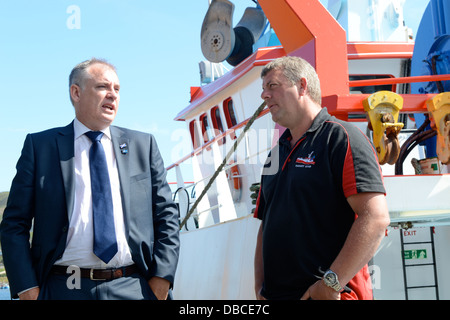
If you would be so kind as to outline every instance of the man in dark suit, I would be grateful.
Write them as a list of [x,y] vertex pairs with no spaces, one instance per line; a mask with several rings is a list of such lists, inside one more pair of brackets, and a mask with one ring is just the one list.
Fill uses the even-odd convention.
[[[120,84],[115,68],[104,60],[92,59],[75,66],[69,78],[70,97],[75,109],[75,120],[67,126],[27,135],[21,156],[17,164],[17,173],[12,184],[0,231],[4,262],[11,289],[11,295],[23,299],[161,299],[166,299],[174,278],[178,260],[179,244],[179,225],[177,209],[171,198],[171,191],[166,181],[166,171],[153,135],[111,126],[118,110]],[[112,239],[108,258],[94,251],[94,247],[105,240],[96,240],[99,235]],[[91,158],[94,145],[100,141],[100,147],[104,163]],[[109,179],[106,183],[92,176],[96,170],[104,171]],[[100,205],[94,197],[105,185],[109,187],[100,194]],[[102,218],[94,217],[94,212],[105,212]],[[96,141],[92,140],[90,131],[99,137]],[[92,164],[97,164],[100,169],[93,169]],[[32,228],[32,239],[30,248],[30,232]],[[97,206],[110,209],[101,210]]]

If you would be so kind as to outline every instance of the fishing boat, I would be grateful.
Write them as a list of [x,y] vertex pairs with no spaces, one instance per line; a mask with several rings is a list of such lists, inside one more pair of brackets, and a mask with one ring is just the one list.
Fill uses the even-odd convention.
[[[403,14],[404,0],[301,0],[260,0],[246,9],[237,24],[233,23],[234,4],[227,0],[212,0],[209,4],[200,32],[202,52],[206,60],[199,63],[202,86],[191,86],[191,102],[175,116],[175,121],[185,121],[192,143],[192,152],[169,166],[167,170],[175,173],[174,198],[179,208],[181,227],[181,251],[174,289],[174,299],[255,299],[253,265],[256,236],[260,223],[252,214],[261,174],[268,153],[285,129],[273,122],[261,99],[261,70],[269,61],[286,55],[303,57],[315,67],[321,81],[323,106],[334,116],[353,123],[366,133],[374,145],[383,173],[391,222],[377,252],[369,263],[374,299],[450,299],[450,275],[447,267],[450,260],[450,176],[449,172],[450,154],[450,2],[443,0],[431,0],[425,10],[415,37],[404,23]],[[192,171],[193,182],[187,182],[182,175]],[[312,155],[307,159],[298,159],[306,164],[315,160]]]

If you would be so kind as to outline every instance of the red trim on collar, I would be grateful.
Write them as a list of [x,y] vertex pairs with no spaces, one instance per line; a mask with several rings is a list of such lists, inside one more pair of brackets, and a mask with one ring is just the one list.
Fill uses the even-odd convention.
[[[292,154],[296,149],[302,141],[306,139],[306,137],[304,137],[300,139],[292,149],[288,156],[283,165],[282,170],[283,171],[288,161],[289,162],[290,162],[290,158]],[[291,137],[292,139],[292,136]]]

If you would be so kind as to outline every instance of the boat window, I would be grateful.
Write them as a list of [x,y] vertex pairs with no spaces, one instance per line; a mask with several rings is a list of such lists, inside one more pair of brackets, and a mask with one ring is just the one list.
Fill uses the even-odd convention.
[[[237,120],[235,111],[233,101],[230,97],[224,101],[224,103],[223,108],[226,119],[227,125],[229,129],[233,127],[237,124]],[[236,135],[233,133],[231,133],[230,136],[232,139],[236,139]]]
[[199,138],[197,124],[196,120],[192,120],[189,125],[189,127],[193,148],[196,149],[200,146],[199,141],[200,141]]
[[206,143],[211,140],[212,136],[211,135],[211,128],[208,119],[208,117],[205,112],[205,114],[200,115],[200,120],[203,138],[204,143]]
[[[215,135],[217,136],[223,133],[224,132],[224,128],[222,122],[220,112],[220,110],[218,106],[215,106],[211,111],[211,116]],[[218,143],[221,144],[225,143],[225,136],[224,138],[219,140]]]

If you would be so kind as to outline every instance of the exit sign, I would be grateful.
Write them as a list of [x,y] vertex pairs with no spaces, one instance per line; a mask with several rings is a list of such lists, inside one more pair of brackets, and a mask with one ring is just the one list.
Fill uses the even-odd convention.
[[418,249],[414,250],[405,250],[404,253],[404,259],[425,259],[427,258],[427,254],[426,249]]

